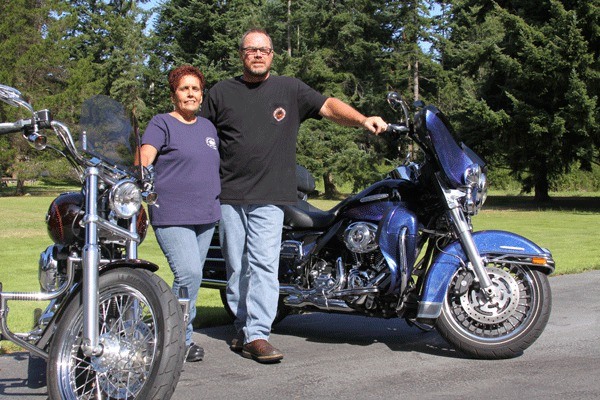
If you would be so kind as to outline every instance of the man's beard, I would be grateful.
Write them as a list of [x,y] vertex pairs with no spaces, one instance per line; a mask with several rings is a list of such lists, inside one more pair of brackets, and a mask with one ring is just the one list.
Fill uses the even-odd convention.
[[268,74],[270,69],[266,68],[258,70],[252,70],[251,68],[245,67],[245,72],[249,75],[256,78],[265,78]]

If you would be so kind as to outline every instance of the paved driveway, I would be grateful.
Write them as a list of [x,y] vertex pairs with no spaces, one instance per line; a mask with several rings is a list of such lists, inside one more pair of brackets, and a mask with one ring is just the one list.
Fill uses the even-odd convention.
[[[315,313],[288,317],[275,327],[271,341],[284,352],[285,358],[280,364],[262,365],[229,351],[226,342],[234,333],[231,326],[204,329],[195,333],[194,340],[205,347],[207,355],[203,362],[186,364],[173,400],[212,399],[372,399],[392,398],[397,399],[600,399],[600,270],[582,274],[552,277],[550,281],[553,292],[553,311],[545,332],[522,356],[511,360],[487,361],[466,359],[454,350],[434,331],[424,333],[398,319],[385,320],[347,315]],[[26,385],[27,354],[20,353],[0,357],[0,399],[45,399],[45,389],[29,389]]]

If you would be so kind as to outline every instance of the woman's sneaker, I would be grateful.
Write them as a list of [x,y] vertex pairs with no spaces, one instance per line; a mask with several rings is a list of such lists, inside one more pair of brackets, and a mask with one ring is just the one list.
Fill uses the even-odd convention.
[[204,349],[201,347],[192,342],[189,346],[187,352],[185,360],[187,362],[195,362],[200,361],[203,359],[204,355]]

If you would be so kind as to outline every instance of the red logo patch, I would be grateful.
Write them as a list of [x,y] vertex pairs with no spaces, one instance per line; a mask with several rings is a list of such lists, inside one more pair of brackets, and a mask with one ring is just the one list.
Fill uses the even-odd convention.
[[286,111],[282,107],[278,107],[273,113],[273,117],[279,122],[284,119],[286,115]]

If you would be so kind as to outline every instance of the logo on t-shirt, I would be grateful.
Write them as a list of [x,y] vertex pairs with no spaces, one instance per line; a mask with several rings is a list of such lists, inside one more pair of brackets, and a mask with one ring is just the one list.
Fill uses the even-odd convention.
[[217,150],[216,140],[215,139],[211,137],[207,137],[206,140],[206,142],[207,146],[215,150]]
[[285,118],[286,114],[285,108],[279,107],[273,112],[273,117],[279,122],[283,120]]

